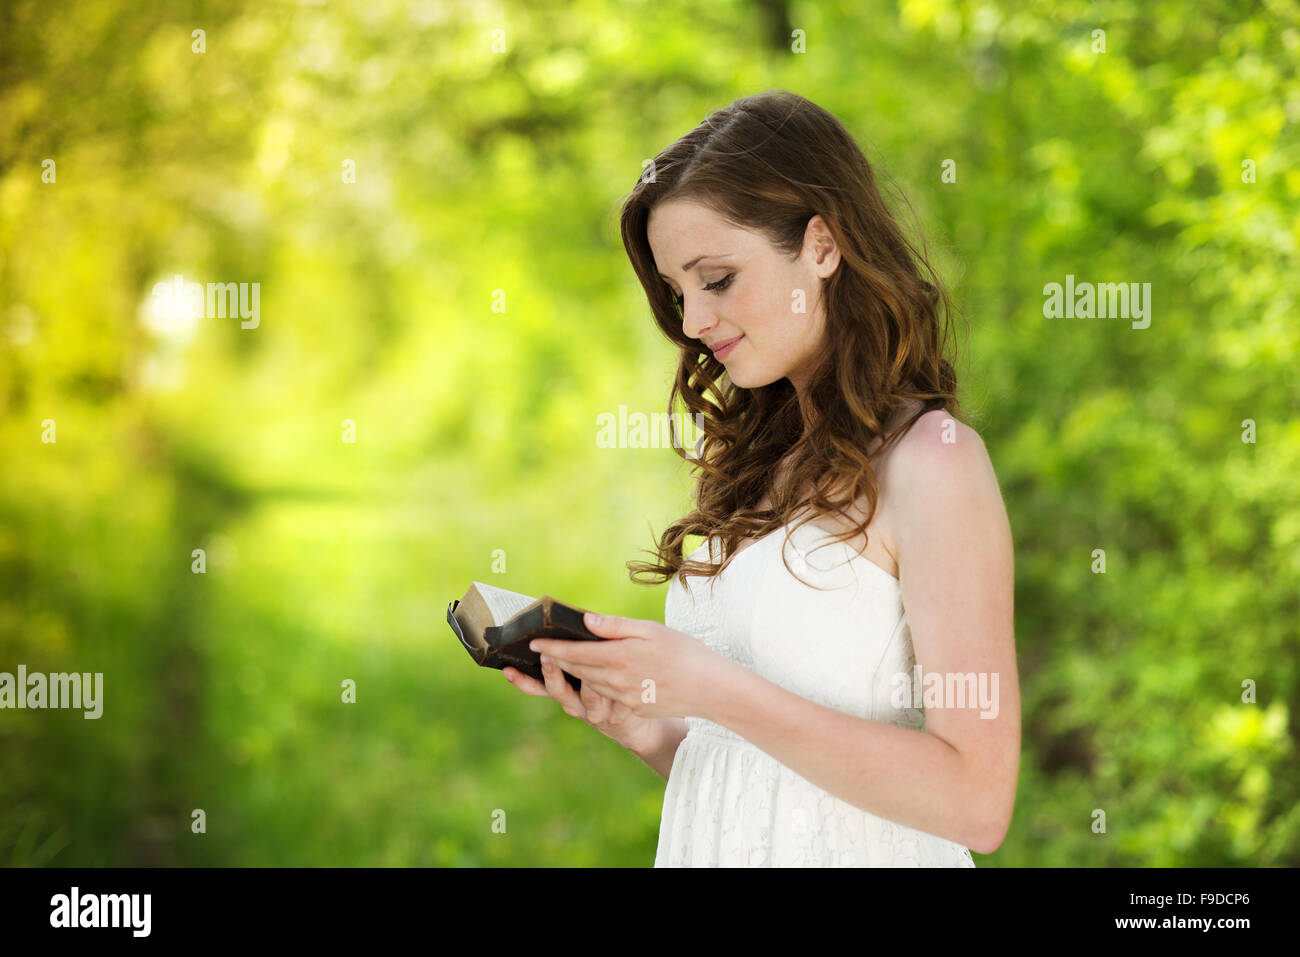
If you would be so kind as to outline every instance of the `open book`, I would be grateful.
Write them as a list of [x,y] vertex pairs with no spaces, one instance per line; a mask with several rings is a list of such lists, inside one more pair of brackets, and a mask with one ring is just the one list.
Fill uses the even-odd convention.
[[[462,599],[448,603],[447,620],[460,642],[480,666],[500,669],[510,666],[540,681],[544,681],[538,653],[528,649],[529,640],[540,637],[579,640],[606,640],[588,630],[583,623],[584,609],[558,601],[549,596],[532,597],[475,581]],[[581,690],[581,680],[563,671],[564,677],[575,690]]]

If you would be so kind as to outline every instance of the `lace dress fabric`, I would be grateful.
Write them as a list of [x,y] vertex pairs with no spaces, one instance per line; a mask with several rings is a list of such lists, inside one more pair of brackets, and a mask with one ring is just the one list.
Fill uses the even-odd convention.
[[[901,672],[911,675],[915,662],[898,580],[825,530],[810,523],[796,528],[786,526],[745,546],[723,573],[713,579],[688,575],[686,587],[673,578],[665,603],[665,624],[702,640],[709,648],[793,692],[830,708],[872,719],[923,730],[924,712],[892,705],[893,675]],[[677,750],[665,791],[655,866],[760,866],[975,867],[969,849],[957,843],[877,817],[822,790],[726,727],[702,718],[686,717],[688,732]],[[799,582],[783,564],[783,554],[793,572],[816,588]]]

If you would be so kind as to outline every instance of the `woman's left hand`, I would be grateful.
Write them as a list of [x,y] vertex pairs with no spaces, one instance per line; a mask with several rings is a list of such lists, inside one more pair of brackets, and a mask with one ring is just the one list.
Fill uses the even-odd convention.
[[535,638],[528,646],[605,697],[625,706],[642,718],[706,716],[707,705],[733,663],[691,636],[656,621],[596,615],[588,611],[584,616],[584,625],[597,636],[618,640],[600,641]]

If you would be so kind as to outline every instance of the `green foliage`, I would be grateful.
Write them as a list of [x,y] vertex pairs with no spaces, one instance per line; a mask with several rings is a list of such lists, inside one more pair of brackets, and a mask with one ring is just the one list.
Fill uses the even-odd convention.
[[[502,585],[636,617],[661,618],[665,591],[632,585],[624,568],[690,500],[689,473],[668,450],[596,448],[599,412],[665,409],[675,355],[653,327],[617,235],[616,209],[648,158],[715,108],[760,89],[791,88],[837,113],[906,198],[969,320],[961,392],[993,457],[1015,533],[1024,744],[1016,820],[991,864],[1231,865],[1300,863],[1300,641],[1300,336],[1291,266],[1300,240],[1300,4],[1170,3],[1026,4],[935,0],[869,5],[508,3],[499,17],[456,5],[386,2],[286,5],[15,0],[0,16],[0,670],[105,672],[105,713],[0,711],[0,864],[648,864],[653,858],[663,781],[607,739],[468,663],[443,624],[443,608],[506,551]],[[173,277],[261,283],[261,321],[150,322],[151,289]],[[1070,274],[1081,282],[1151,282],[1152,324],[1043,317],[1043,286]],[[807,53],[790,53],[785,27],[806,31]],[[207,834],[190,833],[191,809],[206,810]],[[190,572],[195,548],[207,550],[207,574]],[[356,681],[357,703],[340,702],[342,680]],[[1092,833],[1093,810],[1106,811],[1107,834]]]

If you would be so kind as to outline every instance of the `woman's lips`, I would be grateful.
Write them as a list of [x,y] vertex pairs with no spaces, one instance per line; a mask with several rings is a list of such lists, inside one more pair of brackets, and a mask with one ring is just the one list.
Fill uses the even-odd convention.
[[716,359],[723,360],[745,336],[741,335],[725,342],[712,351]]

